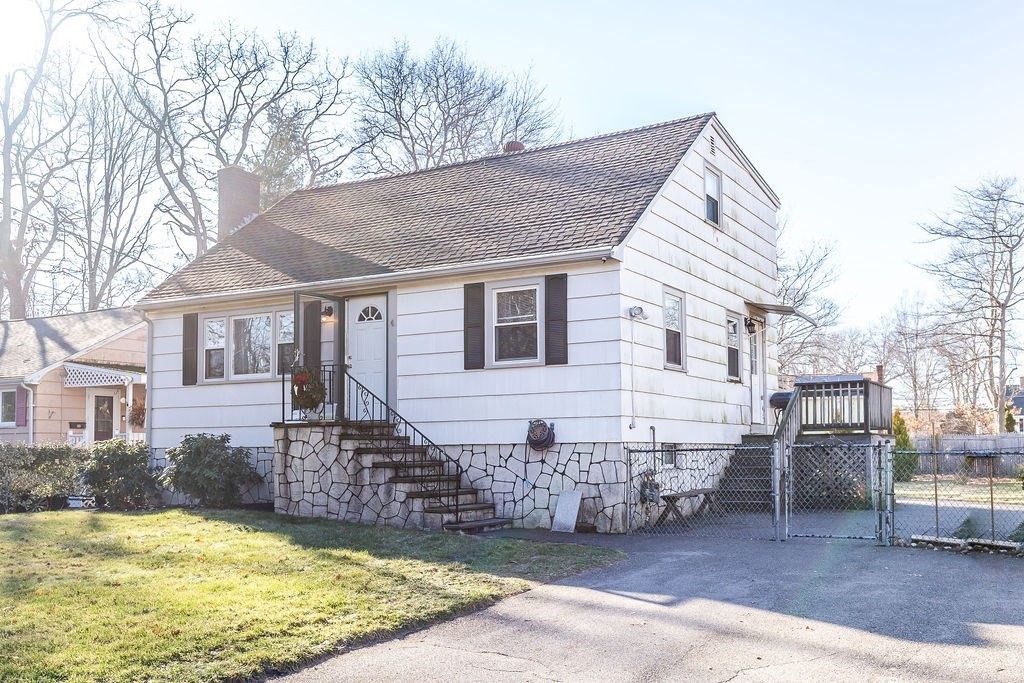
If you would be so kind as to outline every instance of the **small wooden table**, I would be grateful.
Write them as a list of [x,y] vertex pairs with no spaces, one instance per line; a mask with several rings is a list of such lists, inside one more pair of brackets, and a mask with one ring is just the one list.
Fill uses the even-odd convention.
[[654,524],[655,527],[660,526],[669,520],[670,515],[675,520],[681,522],[685,522],[687,518],[682,513],[678,506],[681,500],[696,498],[700,496],[705,496],[693,514],[696,515],[701,513],[711,502],[715,489],[709,488],[701,488],[677,493],[663,494],[659,497],[666,503],[666,506]]

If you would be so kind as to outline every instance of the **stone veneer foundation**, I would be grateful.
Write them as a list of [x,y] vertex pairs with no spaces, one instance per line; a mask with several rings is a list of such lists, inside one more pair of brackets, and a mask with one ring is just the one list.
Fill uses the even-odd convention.
[[[441,447],[453,458],[458,458],[465,471],[461,485],[476,488],[479,501],[494,503],[496,516],[511,519],[514,526],[533,528],[550,528],[559,494],[564,490],[577,490],[583,495],[577,524],[604,533],[624,533],[626,517],[626,466],[621,443],[562,443],[538,453],[524,444],[454,445]],[[406,496],[421,489],[414,483],[389,483],[393,470],[372,466],[386,457],[366,450],[366,443],[336,425],[277,425],[274,431],[275,510],[281,513],[407,528],[440,528],[442,515],[424,513],[424,499]]]

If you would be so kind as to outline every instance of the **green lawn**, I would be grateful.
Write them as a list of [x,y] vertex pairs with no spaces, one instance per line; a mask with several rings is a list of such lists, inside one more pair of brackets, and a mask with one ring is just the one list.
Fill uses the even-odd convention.
[[0,680],[134,680],[199,681],[247,678],[294,666],[345,645],[377,638],[487,604],[545,581],[617,560],[622,554],[594,547],[432,534],[291,518],[268,513],[169,510],[145,513],[61,512],[0,516]]
[[[950,475],[940,475],[937,482],[938,495],[941,500],[954,500],[969,503],[989,503],[990,499],[989,481],[987,477],[973,476],[965,481]],[[909,482],[895,482],[896,501],[903,499],[915,499],[932,500],[935,495],[935,484],[930,476],[919,475]],[[995,478],[992,484],[991,497],[996,504],[1007,504],[1024,505],[1024,492],[1020,479],[1002,478]]]

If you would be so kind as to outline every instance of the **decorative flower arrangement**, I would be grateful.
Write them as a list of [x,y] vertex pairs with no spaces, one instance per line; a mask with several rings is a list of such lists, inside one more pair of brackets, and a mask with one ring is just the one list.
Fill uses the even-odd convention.
[[134,400],[131,406],[128,417],[129,424],[135,427],[144,427],[145,423],[145,405],[143,401],[138,400]]
[[317,372],[301,367],[295,369],[292,379],[292,392],[295,404],[300,408],[307,411],[314,410],[322,404],[326,396],[326,389]]

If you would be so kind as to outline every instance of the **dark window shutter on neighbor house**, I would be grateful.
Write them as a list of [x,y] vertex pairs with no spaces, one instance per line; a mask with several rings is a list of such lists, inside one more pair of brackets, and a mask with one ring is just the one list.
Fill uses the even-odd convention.
[[568,364],[567,315],[567,274],[562,274],[546,276],[545,285],[545,361],[546,365]]
[[303,333],[302,338],[303,366],[307,368],[318,368],[321,364],[321,302],[318,300],[305,303],[303,307]]
[[198,314],[192,313],[183,315],[182,348],[182,382],[185,386],[197,384],[198,366]]
[[464,284],[464,369],[482,369],[485,365],[485,289],[483,283]]
[[15,392],[16,397],[15,410],[15,425],[19,427],[27,425],[28,392],[23,386],[17,386]]

